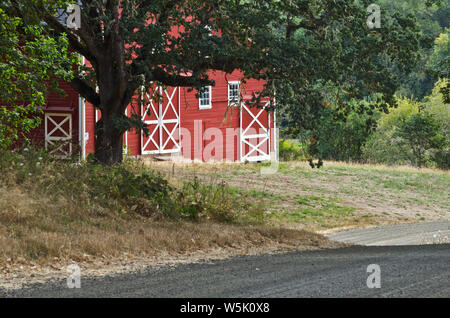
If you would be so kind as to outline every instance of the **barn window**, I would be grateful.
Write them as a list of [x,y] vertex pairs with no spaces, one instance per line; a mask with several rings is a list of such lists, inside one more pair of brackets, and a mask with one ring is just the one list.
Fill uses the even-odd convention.
[[240,95],[240,85],[238,81],[234,82],[229,82],[228,85],[228,102],[229,106],[238,106],[239,99]]
[[211,86],[205,86],[207,87],[202,87],[199,92],[199,109],[210,109],[212,106],[211,100],[212,92]]

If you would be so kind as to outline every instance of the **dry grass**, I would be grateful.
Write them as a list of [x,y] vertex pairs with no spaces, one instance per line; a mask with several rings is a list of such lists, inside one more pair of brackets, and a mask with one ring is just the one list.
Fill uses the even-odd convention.
[[[22,271],[29,273],[32,268],[55,266],[60,269],[66,264],[90,262],[98,267],[107,267],[117,261],[138,259],[145,260],[186,259],[216,257],[257,252],[296,249],[330,248],[343,246],[306,230],[319,231],[336,228],[448,218],[450,178],[449,172],[435,170],[326,162],[323,170],[311,169],[306,162],[282,163],[275,175],[260,175],[260,168],[264,165],[161,163],[152,163],[152,167],[176,190],[175,201],[184,201],[165,208],[164,213],[156,208],[155,201],[127,196],[120,185],[128,185],[128,179],[122,174],[111,174],[95,167],[40,161],[39,153],[33,158],[14,160],[0,166],[3,170],[0,182],[0,272],[6,277]],[[230,215],[248,214],[247,206],[257,215],[242,223],[219,222],[221,213],[230,211]],[[181,217],[180,210],[199,206],[200,216],[197,220]],[[222,201],[215,201],[217,190],[225,189],[227,194]],[[185,190],[186,181],[200,180],[199,184],[188,183],[190,188]],[[218,184],[222,186],[208,188],[207,184]],[[175,215],[179,218],[169,219],[165,215]],[[211,202],[204,206],[204,197]],[[216,210],[212,218],[209,209]],[[110,188],[105,193],[103,185]]]
[[[45,158],[36,166],[36,159],[31,159],[22,166],[21,158],[9,167],[4,165],[0,182],[0,274],[8,278],[23,272],[28,274],[48,266],[62,269],[65,265],[75,262],[82,264],[87,261],[97,266],[105,267],[119,260],[156,259],[161,260],[189,255],[199,255],[203,258],[243,254],[256,250],[260,252],[293,249],[301,249],[330,248],[342,246],[342,244],[331,242],[323,236],[308,232],[249,222],[237,224],[231,222],[219,223],[217,218],[210,218],[207,210],[214,207],[215,201],[204,207],[204,217],[196,221],[183,218],[168,219],[163,213],[137,213],[136,202],[130,203],[122,199],[120,190],[112,185],[110,197],[99,189],[89,189],[90,185],[97,182],[97,178],[104,178],[106,174],[98,173],[90,178],[91,168],[62,163],[45,162]],[[183,193],[184,178],[174,174],[170,169],[161,169],[169,179],[171,186]],[[229,191],[222,208],[241,209],[247,205],[230,204],[230,201],[240,199],[244,202],[248,197]],[[197,197],[202,201],[203,189],[184,199],[188,203]],[[262,205],[253,204],[251,209],[258,210]],[[185,205],[173,205],[174,209],[186,208]],[[192,206],[199,206],[201,202],[192,202]],[[152,205],[151,201],[145,200],[144,205]],[[180,211],[173,211],[175,215],[179,215]]]
[[261,247],[267,245],[283,245],[293,247],[299,245],[319,246],[325,239],[317,235],[307,235],[303,231],[284,230],[279,228],[259,226],[247,226],[204,222],[198,223],[166,221],[155,221],[140,217],[129,219],[115,218],[111,216],[94,219],[80,217],[77,222],[66,223],[70,213],[62,214],[63,210],[74,210],[72,206],[64,206],[63,202],[54,203],[46,197],[35,198],[17,188],[5,190],[3,187],[0,191],[1,216],[0,223],[0,264],[10,258],[26,258],[42,263],[58,258],[82,261],[87,255],[117,257],[127,253],[131,255],[156,255],[161,253],[176,254],[219,248],[242,248]]
[[[326,166],[330,168],[337,168],[337,167],[349,169],[355,168],[359,169],[376,170],[393,171],[406,172],[427,173],[449,175],[450,171],[443,170],[439,169],[425,168],[427,167],[420,168],[410,165],[392,165],[380,164],[366,163],[346,162],[330,161],[326,161]],[[309,166],[307,162],[290,161],[292,162],[286,162],[285,164],[293,166],[300,166],[307,167]]]

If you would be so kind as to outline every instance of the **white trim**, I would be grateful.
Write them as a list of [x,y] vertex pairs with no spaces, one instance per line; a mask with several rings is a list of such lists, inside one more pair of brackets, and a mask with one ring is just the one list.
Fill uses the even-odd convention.
[[[154,129],[149,134],[147,142],[144,145],[144,133],[142,130],[141,137],[141,154],[149,154],[153,151],[145,151],[150,141],[154,144],[158,151],[159,150],[159,146],[157,142],[152,138],[155,134],[159,127],[159,119],[160,109],[158,104],[158,110],[157,112],[153,103],[153,97],[156,92],[156,88],[151,96],[146,92],[143,91],[144,87],[142,87],[142,92],[141,99],[144,100],[144,93],[148,100],[148,104],[141,107],[141,115],[142,119],[147,126],[151,125],[155,125]],[[144,121],[145,117],[147,113],[147,111],[151,108],[156,117],[156,120]]]
[[179,120],[178,127],[178,139],[179,143],[178,144],[180,154],[182,150],[181,149],[181,113],[180,109],[181,101],[181,87],[177,87],[178,91],[178,122]]
[[79,105],[80,103],[79,111],[81,119],[81,124],[80,122],[81,129],[79,130],[80,138],[81,153],[81,157],[83,160],[86,159],[86,140],[85,136],[86,132],[86,127],[85,108],[85,99],[80,96],[80,100]]
[[242,117],[242,105],[240,108],[240,118],[239,135],[239,145],[240,143],[239,152],[239,161],[242,162],[243,162],[243,142],[242,125],[243,124]]
[[[80,94],[79,96],[78,106],[79,124],[79,142],[81,150],[81,158],[83,161],[86,157],[86,142],[85,137],[86,127],[85,106],[85,100]],[[84,66],[85,64],[85,57],[81,55],[81,65]]]
[[[125,131],[124,136],[125,140],[124,145],[126,147],[123,147],[123,155],[127,155],[128,153],[128,131],[129,130]],[[126,117],[127,117],[128,104],[127,106],[124,113]]]
[[279,153],[278,149],[279,137],[279,132],[277,128],[276,115],[276,96],[274,96],[274,108],[273,112],[274,130],[274,148],[275,158],[275,162],[279,163]]
[[[144,145],[144,131],[141,132],[141,155],[150,154],[154,154],[177,153],[181,151],[180,139],[181,135],[180,129],[180,87],[175,87],[172,93],[170,95],[167,90],[160,87],[155,90],[151,96],[146,92],[142,91],[141,99],[144,100],[144,93],[147,98],[147,105],[142,105],[141,110],[141,118],[147,126],[154,125],[154,127],[150,132],[148,139]],[[156,120],[145,120],[146,113],[150,107],[156,117]],[[161,97],[157,108],[153,101],[153,97],[158,89]],[[168,119],[164,119],[169,109],[171,107],[176,118]],[[167,145],[171,141],[175,144],[175,148],[171,149],[166,149]],[[155,147],[155,150],[146,150],[151,141]],[[167,128],[165,124],[176,124],[171,131]],[[178,110],[174,104],[177,92],[178,94]],[[168,137],[166,141],[162,140],[164,131],[167,133]],[[174,136],[178,130],[178,142],[176,141]],[[165,95],[167,102],[164,109],[164,95]],[[158,132],[158,136],[154,135]]]
[[200,110],[211,109],[212,107],[212,86],[206,86],[201,88],[208,88],[209,90],[209,104],[205,105],[201,105],[202,98],[201,97],[201,93],[199,90],[199,108]]

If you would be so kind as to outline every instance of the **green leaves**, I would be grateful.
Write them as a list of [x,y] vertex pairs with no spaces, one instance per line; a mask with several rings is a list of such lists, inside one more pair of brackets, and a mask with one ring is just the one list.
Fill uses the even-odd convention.
[[405,120],[398,123],[398,127],[393,136],[402,138],[412,150],[414,157],[415,164],[420,168],[424,163],[425,152],[430,149],[439,147],[440,141],[438,135],[439,128],[436,121],[431,114],[424,112],[414,114]]
[[0,63],[0,150],[7,148],[13,144],[21,135],[29,132],[40,124],[39,115],[43,112],[39,109],[45,104],[45,95],[52,86],[51,80],[56,77],[69,81],[72,77],[72,67],[74,60],[73,56],[68,53],[68,42],[64,36],[52,37],[45,35],[44,26],[37,24],[27,24],[21,19],[12,15],[8,2],[1,2],[0,7],[0,55],[2,59]]
[[398,102],[399,106],[388,114],[382,114],[379,120],[377,129],[369,138],[364,148],[364,159],[373,162],[391,164],[402,164],[423,165],[429,167],[435,167],[446,169],[450,168],[450,135],[448,134],[450,126],[450,105],[444,102],[440,90],[445,83],[441,81],[437,83],[433,91],[432,95],[426,97],[424,102],[419,102],[405,98],[399,98]]

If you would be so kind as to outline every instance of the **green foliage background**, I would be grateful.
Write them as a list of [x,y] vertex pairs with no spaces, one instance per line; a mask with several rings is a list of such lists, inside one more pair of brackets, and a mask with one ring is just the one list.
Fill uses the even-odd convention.
[[[339,88],[325,85],[321,87],[325,92],[325,107],[317,107],[316,116],[310,118],[310,123],[299,127],[292,126],[292,114],[287,110],[281,110],[281,136],[285,138],[298,139],[299,147],[308,149],[307,157],[335,160],[395,164],[409,164],[419,166],[427,166],[448,169],[450,165],[449,150],[449,127],[450,123],[449,94],[449,52],[450,48],[449,33],[450,2],[441,0],[440,6],[427,6],[425,1],[415,0],[400,0],[396,1],[380,0],[375,2],[382,8],[382,24],[384,13],[397,12],[411,17],[418,24],[420,31],[420,42],[419,57],[415,66],[408,72],[400,72],[394,65],[389,71],[399,79],[396,101],[389,104],[389,108],[384,110],[370,105],[378,102],[376,96],[352,100],[344,112],[338,105],[338,100],[333,96]],[[420,142],[411,137],[417,130],[428,136]],[[419,148],[420,155],[416,156]]]
[[[446,169],[450,169],[450,105],[443,102],[443,97],[440,89],[444,84],[444,82],[438,82],[431,95],[425,98],[425,102],[419,102],[404,98],[399,98],[399,106],[388,114],[382,114],[378,123],[377,131],[369,137],[363,148],[363,159],[373,163],[422,165]],[[419,158],[414,152],[414,147],[419,147],[423,153],[423,158]],[[424,140],[419,142],[413,138],[416,133],[421,133]]]

